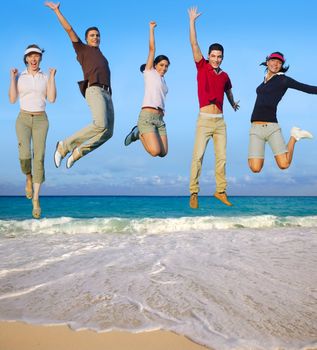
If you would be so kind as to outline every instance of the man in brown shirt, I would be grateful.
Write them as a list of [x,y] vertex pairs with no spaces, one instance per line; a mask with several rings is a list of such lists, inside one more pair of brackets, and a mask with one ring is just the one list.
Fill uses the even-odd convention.
[[85,127],[71,136],[62,141],[57,142],[54,158],[56,167],[59,167],[63,158],[70,152],[72,154],[67,158],[66,167],[70,168],[78,159],[94,150],[111,138],[113,134],[114,116],[113,106],[111,96],[111,92],[110,71],[107,59],[103,55],[99,48],[100,42],[100,33],[97,27],[91,27],[86,30],[85,37],[87,44],[84,44],[60,11],[60,3],[56,4],[52,2],[46,2],[45,5],[53,10],[62,26],[69,36],[73,44],[79,62],[82,68],[84,77],[84,81],[80,82],[81,90],[86,99],[92,114],[93,123]]

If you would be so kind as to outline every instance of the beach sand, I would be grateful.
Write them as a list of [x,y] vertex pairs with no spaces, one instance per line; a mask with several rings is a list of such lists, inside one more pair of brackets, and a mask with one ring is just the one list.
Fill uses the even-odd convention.
[[171,332],[163,331],[144,332],[136,334],[125,332],[105,332],[99,333],[87,330],[75,331],[64,325],[56,326],[50,326],[34,325],[17,322],[0,322],[0,349],[3,350],[97,350],[207,350],[208,348],[197,344],[184,337]]

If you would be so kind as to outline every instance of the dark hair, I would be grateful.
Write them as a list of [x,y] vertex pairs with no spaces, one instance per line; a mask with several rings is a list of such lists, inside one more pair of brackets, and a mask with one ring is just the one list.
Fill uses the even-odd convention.
[[[288,71],[289,68],[289,64],[288,66],[284,66],[285,63],[284,54],[280,52],[276,51],[277,52],[272,52],[271,55],[269,56],[267,56],[266,61],[261,63],[262,64],[259,64],[267,67],[267,62],[270,58],[270,56],[275,54],[276,54],[280,56],[284,59],[284,62],[282,61],[281,60],[282,64],[281,68],[279,72],[280,72],[284,73]],[[267,68],[265,69],[267,70]]]
[[[42,54],[46,51],[45,50],[40,48],[39,46],[35,44],[30,44],[32,45],[28,45],[25,50],[29,49],[30,48],[34,48],[38,49],[42,52],[41,56],[42,58]],[[26,57],[31,53],[31,52],[29,53],[25,55],[24,54],[23,61],[26,66],[27,64]]]
[[[170,62],[168,57],[164,55],[158,55],[154,60],[153,64],[154,66],[154,67],[160,62],[164,60],[165,60],[169,63],[167,64],[170,65]],[[140,66],[140,70],[142,74],[143,73],[145,69],[146,65],[147,64],[143,64]]]
[[214,43],[209,46],[208,55],[210,54],[212,50],[217,50],[222,52],[222,55],[224,55],[224,49],[222,45],[218,43]]
[[89,31],[94,30],[98,31],[99,35],[100,33],[100,32],[98,28],[94,26],[92,27],[90,27],[86,29],[85,34],[85,38],[86,40],[89,32]]

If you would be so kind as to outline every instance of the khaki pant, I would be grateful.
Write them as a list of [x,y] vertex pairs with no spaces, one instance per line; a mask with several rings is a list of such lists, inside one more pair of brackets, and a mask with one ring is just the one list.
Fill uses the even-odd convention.
[[214,143],[215,165],[216,191],[221,192],[226,191],[226,187],[227,185],[225,173],[226,155],[226,125],[223,118],[215,118],[199,115],[197,121],[195,141],[192,159],[190,181],[190,193],[199,193],[199,179],[201,172],[204,155],[208,143],[211,137]]
[[[44,159],[45,155],[46,139],[49,125],[46,113],[44,112],[39,115],[34,115],[30,113],[20,112],[16,121],[16,132],[18,141],[19,157],[22,172],[27,175],[32,173],[33,183],[41,183],[45,181]],[[32,160],[31,141],[33,148],[33,172],[32,169]]]
[[84,156],[100,146],[113,136],[114,117],[114,111],[111,96],[108,92],[97,86],[92,86],[87,88],[85,97],[92,113],[93,123],[85,127],[68,138],[63,141],[64,151],[71,152],[77,147],[80,155]]

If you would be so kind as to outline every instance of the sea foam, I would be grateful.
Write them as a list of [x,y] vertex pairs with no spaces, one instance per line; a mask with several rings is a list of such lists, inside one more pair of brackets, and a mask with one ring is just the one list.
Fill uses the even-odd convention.
[[[76,224],[74,231],[64,231],[68,234],[32,234],[11,239],[1,237],[0,242],[0,320],[18,320],[32,323],[47,324],[66,323],[76,330],[86,328],[98,331],[124,330],[132,332],[139,332],[154,329],[167,329],[186,336],[197,342],[218,350],[236,350],[303,349],[316,343],[317,326],[316,291],[317,238],[316,228],[295,227],[299,223],[285,218],[288,226],[269,228],[241,228],[180,231],[182,220],[177,220],[168,228],[176,230],[171,234],[145,234],[137,227],[134,232],[115,234],[87,233],[87,221],[65,219],[55,220],[55,225],[72,227]],[[166,221],[146,221],[147,225],[141,220],[136,223],[143,225],[144,232],[150,232],[153,223],[161,223]],[[92,233],[104,222],[97,219],[98,225],[91,219]],[[49,222],[53,225],[53,220],[36,222],[39,228]],[[82,228],[86,233],[77,233]]]
[[201,231],[251,228],[256,229],[267,228],[290,227],[317,227],[317,216],[311,216],[299,217],[291,216],[281,217],[270,215],[260,215],[258,216],[246,216],[228,217],[210,216],[192,217],[170,218],[146,218],[138,219],[111,217],[113,218],[98,218],[82,219],[66,217],[35,220],[0,220],[0,236],[12,237],[26,235],[47,234],[47,235],[60,233],[63,234],[98,233],[130,233],[155,234],[168,233],[180,231],[190,231],[197,230]]

